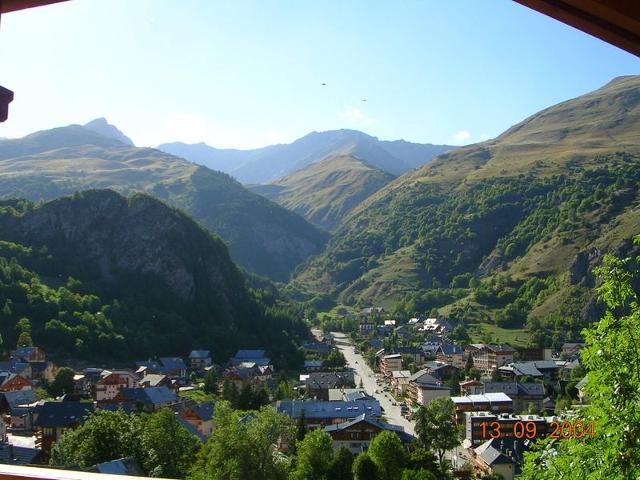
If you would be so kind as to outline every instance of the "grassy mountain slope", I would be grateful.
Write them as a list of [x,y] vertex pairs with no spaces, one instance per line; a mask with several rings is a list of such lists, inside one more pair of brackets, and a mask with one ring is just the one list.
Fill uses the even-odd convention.
[[562,338],[562,329],[571,336],[594,314],[589,267],[595,265],[605,250],[627,250],[631,235],[637,232],[639,212],[638,188],[640,175],[640,77],[621,77],[592,93],[549,108],[512,127],[497,139],[445,153],[425,166],[390,183],[356,207],[336,233],[324,253],[301,269],[291,287],[292,292],[312,294],[329,291],[347,301],[398,301],[407,308],[439,308],[516,327],[528,321],[547,336],[535,339],[541,343]]
[[4,201],[0,209],[0,303],[3,319],[0,329],[6,345],[13,345],[16,335],[15,324],[21,316],[30,319],[34,341],[61,356],[93,359],[142,358],[157,354],[185,354],[194,347],[211,348],[219,360],[242,345],[269,346],[282,362],[296,358],[294,339],[305,334],[304,326],[283,309],[275,308],[264,296],[259,299],[246,288],[243,276],[230,259],[226,246],[185,214],[147,195],[138,194],[125,198],[109,189],[83,192],[38,205],[22,201]]
[[438,154],[452,147],[444,145],[418,144],[403,141],[387,142],[355,130],[343,130],[313,132],[289,144],[280,144],[251,150],[216,149],[203,144],[188,145],[179,143],[159,145],[159,149],[188,159],[192,161],[230,174],[245,184],[265,184],[304,168],[328,156],[343,155],[351,155],[366,159],[370,165],[394,175],[399,175],[425,163]]
[[252,193],[227,175],[216,172],[154,149],[131,147],[78,126],[70,126],[33,134],[21,139],[3,141],[0,145],[0,198],[18,197],[33,200],[50,199],[89,188],[111,188],[126,194],[138,191],[146,192],[184,210],[225,240],[235,261],[249,270],[279,280],[286,280],[292,269],[311,255],[319,252],[327,236],[300,217],[258,195]]
[[311,222],[328,230],[333,230],[338,226],[344,216],[361,202],[393,179],[392,175],[373,167],[362,160],[350,155],[340,155],[329,157],[283,178],[279,179],[268,185],[253,186],[252,190],[303,216]]

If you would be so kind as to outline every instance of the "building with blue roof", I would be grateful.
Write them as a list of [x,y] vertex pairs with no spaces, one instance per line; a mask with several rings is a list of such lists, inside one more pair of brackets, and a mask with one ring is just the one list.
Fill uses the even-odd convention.
[[354,418],[340,423],[324,426],[323,431],[331,436],[333,447],[336,450],[344,445],[352,454],[356,455],[368,449],[370,443],[376,435],[383,431],[390,431],[398,435],[398,436],[403,443],[411,442],[415,437],[405,432],[403,427],[382,422],[374,417],[361,414]]
[[337,423],[341,423],[355,418],[362,414],[367,416],[380,417],[382,413],[381,407],[379,401],[373,400],[339,401],[317,400],[281,400],[276,403],[276,410],[296,420],[303,416],[308,427],[316,427],[325,426]]

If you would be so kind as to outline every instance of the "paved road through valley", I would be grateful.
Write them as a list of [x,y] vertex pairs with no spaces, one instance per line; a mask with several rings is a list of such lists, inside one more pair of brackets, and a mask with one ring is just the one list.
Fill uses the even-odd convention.
[[[380,403],[384,410],[384,415],[388,423],[403,426],[406,432],[415,435],[414,424],[406,419],[401,414],[400,405],[392,405],[394,400],[389,393],[383,391],[382,387],[376,385],[376,378],[374,373],[360,354],[356,354],[350,339],[345,334],[337,332],[331,332],[334,336],[337,346],[343,354],[347,362],[347,366],[354,370],[355,374],[355,382],[358,387],[361,379],[366,393],[375,397]],[[377,389],[380,393],[375,393]]]

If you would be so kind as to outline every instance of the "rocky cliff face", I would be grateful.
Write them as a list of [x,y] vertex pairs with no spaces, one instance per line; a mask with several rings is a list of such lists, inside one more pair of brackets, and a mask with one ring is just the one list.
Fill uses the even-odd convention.
[[212,236],[183,214],[146,195],[138,194],[128,199],[110,190],[85,191],[72,197],[61,198],[26,212],[20,216],[4,216],[0,225],[5,233],[3,237],[33,245],[46,245],[56,255],[72,258],[88,267],[94,277],[108,283],[117,281],[118,275],[124,272],[155,276],[165,283],[177,297],[185,301],[194,300],[196,293],[196,275],[204,274],[204,284],[214,285],[228,295],[234,295],[230,282],[235,286],[242,283],[241,275],[229,258],[226,247],[220,239]]

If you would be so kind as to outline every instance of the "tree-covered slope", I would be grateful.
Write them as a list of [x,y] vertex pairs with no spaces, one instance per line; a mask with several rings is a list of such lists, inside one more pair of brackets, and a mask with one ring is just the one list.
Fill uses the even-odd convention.
[[326,240],[326,235],[297,215],[258,195],[250,192],[226,174],[216,172],[154,149],[132,147],[79,126],[75,125],[36,133],[20,139],[3,141],[0,146],[0,198],[20,197],[32,200],[51,199],[89,188],[112,188],[123,193],[146,192],[184,210],[212,231],[220,235],[228,245],[233,260],[249,270],[279,280],[286,280],[293,269],[311,255],[318,253]]
[[8,348],[16,342],[16,324],[23,316],[30,320],[34,342],[61,356],[93,359],[142,358],[158,354],[185,354],[194,347],[210,348],[220,361],[236,348],[249,345],[269,347],[280,362],[296,361],[295,339],[305,334],[305,327],[285,308],[276,307],[273,300],[248,291],[243,276],[233,263],[223,242],[183,213],[147,195],[139,194],[126,198],[109,189],[83,192],[38,205],[24,201],[6,200],[0,209],[0,301],[1,315],[0,332]]
[[330,231],[338,227],[345,216],[362,201],[395,178],[390,174],[371,166],[365,161],[350,155],[337,155],[328,157],[305,168],[275,181],[270,184],[251,187],[254,192],[258,193],[303,216],[312,223]]
[[[329,291],[347,301],[398,301],[409,309],[443,308],[447,312],[463,310],[512,327],[559,316],[576,320],[593,318],[587,282],[589,264],[604,251],[624,249],[640,225],[638,191],[640,168],[640,77],[622,77],[594,92],[544,110],[508,130],[497,139],[446,153],[417,171],[395,180],[360,204],[338,229],[324,253],[300,269],[290,289],[294,293],[311,295]],[[482,293],[503,291],[498,300]],[[447,287],[463,287],[454,292]]]

